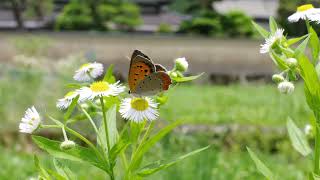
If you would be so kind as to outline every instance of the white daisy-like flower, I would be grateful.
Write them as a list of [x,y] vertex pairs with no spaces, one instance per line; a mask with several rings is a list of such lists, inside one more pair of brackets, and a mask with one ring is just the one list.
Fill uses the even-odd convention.
[[289,94],[293,93],[295,88],[293,83],[286,81],[284,81],[278,84],[278,89],[280,92],[281,93],[285,94]]
[[146,97],[142,98],[126,98],[122,100],[119,111],[123,118],[139,123],[145,120],[147,120],[151,121],[156,119],[159,115],[157,108],[158,104],[154,102],[155,101],[150,98]]
[[112,96],[116,96],[123,92],[125,88],[125,87],[121,85],[119,81],[113,84],[109,84],[108,82],[102,81],[96,81],[98,82],[94,82],[89,86],[91,87],[83,87],[76,91],[80,96],[80,101],[89,100],[87,99],[92,100],[97,97],[101,97],[106,96],[104,97]]
[[263,53],[268,53],[274,44],[274,43],[283,38],[284,29],[280,29],[282,28],[278,29],[277,29],[275,33],[271,35],[266,39],[265,38],[265,43],[261,45],[260,52],[260,53],[265,54]]
[[[67,93],[63,98],[59,99],[58,100],[56,104],[56,107],[62,110],[65,109],[67,109],[69,107],[75,97],[76,98],[78,95],[78,93],[74,91],[71,91]],[[78,101],[79,103],[80,101],[80,97]]]
[[30,134],[34,132],[40,125],[41,121],[40,117],[37,111],[33,105],[32,107],[27,109],[24,116],[21,121],[19,125],[19,131],[23,133],[27,133]]
[[82,82],[86,82],[98,77],[103,74],[103,65],[101,63],[97,63],[95,62],[93,63],[87,63],[82,65],[79,69],[75,71],[75,74],[73,78],[78,81]]
[[291,22],[296,22],[300,20],[300,19],[304,20],[308,19],[312,21],[319,21],[320,23],[320,8],[314,8],[312,4],[306,4],[298,7],[296,12],[290,16],[288,17],[288,21]]

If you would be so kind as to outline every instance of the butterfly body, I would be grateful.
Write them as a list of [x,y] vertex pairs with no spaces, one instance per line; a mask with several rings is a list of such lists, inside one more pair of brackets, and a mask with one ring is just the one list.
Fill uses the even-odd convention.
[[128,78],[129,86],[130,89],[129,93],[136,96],[150,96],[155,95],[159,93],[168,89],[171,83],[171,77],[166,73],[166,69],[162,65],[158,64],[154,64],[150,58],[139,51],[135,50],[132,55],[131,60]]

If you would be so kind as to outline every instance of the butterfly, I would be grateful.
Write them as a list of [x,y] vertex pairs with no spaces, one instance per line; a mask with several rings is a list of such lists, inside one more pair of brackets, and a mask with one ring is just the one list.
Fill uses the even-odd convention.
[[166,68],[159,64],[154,64],[150,58],[139,50],[135,50],[132,55],[130,65],[128,79],[129,86],[130,90],[129,93],[133,95],[140,96],[150,96],[155,95],[163,91],[168,90],[171,83],[171,78],[166,72]]

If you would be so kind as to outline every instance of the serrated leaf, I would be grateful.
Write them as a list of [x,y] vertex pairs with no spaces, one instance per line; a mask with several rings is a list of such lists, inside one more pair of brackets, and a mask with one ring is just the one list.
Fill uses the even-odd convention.
[[269,21],[269,27],[272,34],[276,32],[277,28],[277,24],[275,20],[272,16],[270,16]]
[[307,141],[307,139],[304,134],[295,124],[290,117],[289,119],[288,117],[287,124],[287,128],[290,139],[293,146],[298,152],[304,156],[306,156],[311,153],[311,149]]
[[273,174],[270,170],[258,157],[251,149],[247,147],[247,151],[248,151],[251,158],[254,162],[259,172],[263,175],[268,179],[270,180],[274,180],[275,179]]
[[206,147],[198,149],[194,151],[188,153],[172,160],[162,161],[158,161],[154,163],[152,163],[144,167],[137,171],[137,174],[140,176],[147,176],[155,173],[163,169],[165,169],[175,164],[188,157],[192,156],[205,150],[209,148],[211,146],[206,146]]
[[71,160],[73,161],[86,162],[91,164],[103,170],[108,172],[109,170],[106,166],[104,162],[100,162],[92,149],[84,147],[77,145],[73,148],[69,150],[61,150],[60,147],[61,142],[52,140],[39,136],[37,136],[33,135],[32,138],[35,143],[42,149],[46,151],[54,157],[58,158]]
[[72,101],[72,102],[68,108],[65,114],[64,115],[64,120],[67,121],[70,117],[74,110],[78,102],[80,95],[77,95]]
[[191,81],[196,79],[203,75],[205,73],[201,73],[201,74],[195,76],[181,77],[173,77],[172,80],[178,83]]
[[143,155],[154,145],[166,135],[170,132],[175,128],[183,123],[183,121],[176,121],[171,124],[167,126],[162,129],[156,134],[153,136],[147,141],[138,148],[135,153],[129,166],[129,170],[134,170],[138,168],[141,162]]
[[265,39],[269,37],[270,33],[265,29],[253,21],[252,22],[252,23],[255,28],[264,39],[265,37]]

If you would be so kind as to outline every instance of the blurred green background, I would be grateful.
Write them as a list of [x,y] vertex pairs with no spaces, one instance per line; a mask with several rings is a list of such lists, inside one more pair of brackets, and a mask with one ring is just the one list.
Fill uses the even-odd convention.
[[[246,150],[246,145],[254,150],[281,179],[305,179],[307,170],[311,168],[311,162],[292,150],[285,127],[287,117],[291,116],[301,129],[308,123],[311,113],[308,109],[303,94],[303,83],[297,83],[295,92],[290,96],[281,95],[277,90],[276,85],[271,82],[271,75],[276,72],[269,57],[259,54],[259,45],[263,40],[259,39],[251,24],[252,19],[266,27],[268,16],[275,16],[291,37],[306,31],[303,24],[291,25],[286,22],[286,17],[295,11],[296,6],[305,3],[311,3],[315,6],[319,5],[318,1],[286,0],[222,0],[218,1],[210,0],[62,0],[5,0],[0,2],[0,151],[0,179],[26,179],[38,176],[33,163],[33,154],[40,154],[41,161],[48,167],[52,167],[52,160],[32,143],[30,136],[18,133],[18,124],[26,109],[32,105],[36,106],[43,116],[47,113],[58,118],[63,115],[55,106],[56,100],[64,95],[69,90],[65,85],[73,82],[72,74],[84,62],[96,60],[107,66],[115,63],[115,74],[118,79],[126,83],[130,55],[134,49],[142,50],[156,62],[172,69],[174,58],[185,56],[190,64],[188,74],[206,73],[200,79],[194,82],[175,86],[167,94],[169,98],[168,103],[161,108],[161,115],[156,127],[178,119],[186,120],[186,125],[179,127],[148,153],[147,160],[165,159],[211,144],[212,148],[148,178],[153,179],[262,179]],[[90,165],[68,162],[71,168],[79,174],[79,179],[104,179],[106,174]],[[40,134],[50,138],[62,139],[61,134],[54,131],[41,131]],[[89,138],[91,132],[85,132]]]

